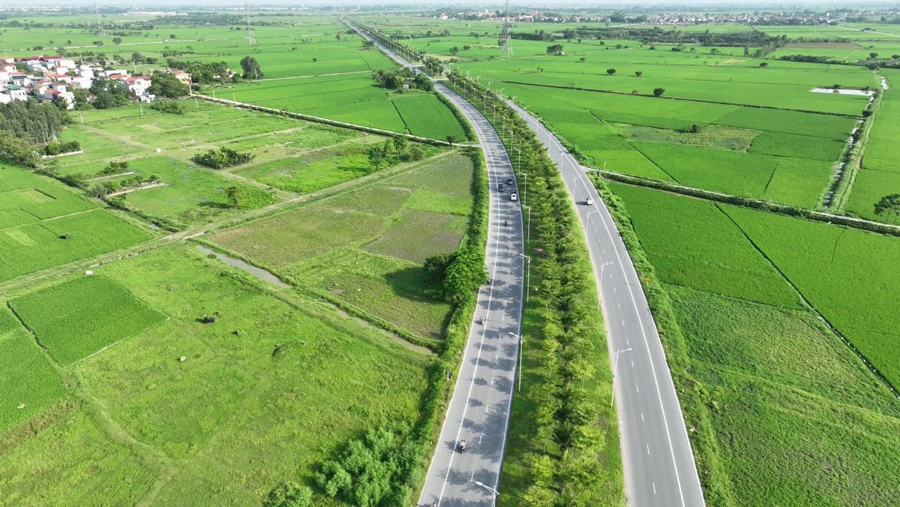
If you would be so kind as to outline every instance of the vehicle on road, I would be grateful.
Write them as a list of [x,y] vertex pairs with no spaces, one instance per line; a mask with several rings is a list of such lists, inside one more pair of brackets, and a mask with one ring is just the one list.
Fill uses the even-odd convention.
[[509,176],[506,180],[506,184],[511,185],[513,184],[513,179],[510,177]]
[[585,204],[589,206],[593,205],[593,201],[591,197],[587,197],[585,201]]
[[517,201],[518,199],[518,195],[515,193],[511,193],[510,196],[510,200],[513,201]]
[[460,453],[461,453],[465,452],[466,448],[466,442],[465,440],[461,440],[459,443],[458,448]]
[[498,184],[498,191],[503,193],[504,187],[503,183],[499,183],[501,184]]

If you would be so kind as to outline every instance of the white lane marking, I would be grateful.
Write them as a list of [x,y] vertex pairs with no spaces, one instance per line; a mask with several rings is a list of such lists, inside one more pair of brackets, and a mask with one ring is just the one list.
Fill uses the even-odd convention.
[[631,367],[634,368],[634,362],[635,361],[631,360]]
[[[468,408],[480,364],[481,354],[482,349],[479,348],[472,379],[471,379],[466,401],[454,443],[454,448],[458,445],[466,418]],[[488,294],[488,302],[485,317],[489,314],[492,303],[492,295],[494,288],[494,281],[496,277],[497,254],[500,249],[500,245],[499,234],[495,234],[494,240],[492,270],[490,281],[490,288]],[[452,464],[455,453],[452,451],[447,466],[447,470],[438,499],[439,505],[444,493],[452,468]],[[495,186],[497,175],[489,169],[489,184]],[[481,331],[481,343],[484,343],[487,326],[482,326]],[[486,142],[479,139],[483,149],[490,153],[492,153]],[[466,353],[463,359],[464,363],[466,362],[468,353]],[[491,221],[491,213],[489,213],[489,226]]]
[[475,470],[473,470],[470,478],[470,482],[474,481]]
[[625,326],[625,322],[624,319],[621,319],[620,321],[622,326],[624,327]]
[[483,436],[484,436],[484,433],[481,433],[479,436],[478,443],[481,444]]
[[650,451],[649,444],[646,444],[646,451],[648,456],[650,455]]
[[640,413],[642,422],[646,421],[645,420],[645,417],[643,412]]
[[617,301],[616,303],[617,309],[621,309],[621,304]]
[[639,392],[639,387],[636,383],[635,385],[635,388],[636,392]]
[[615,294],[617,291],[615,286],[614,285],[612,289]]
[[655,482],[652,482],[653,494],[656,495],[657,493]]

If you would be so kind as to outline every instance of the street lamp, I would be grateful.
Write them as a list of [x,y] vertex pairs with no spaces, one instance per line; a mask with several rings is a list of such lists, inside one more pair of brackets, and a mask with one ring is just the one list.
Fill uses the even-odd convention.
[[531,259],[529,255],[523,254],[518,254],[526,259],[526,285],[525,289],[526,293],[526,304],[529,299],[529,292],[530,270],[530,265]]
[[517,392],[520,391],[521,387],[522,369],[523,353],[524,339],[522,335],[509,332],[509,334],[519,339],[519,354],[518,361],[519,359],[518,372],[518,379]]
[[527,218],[528,222],[526,232],[526,242],[525,247],[527,250],[530,240],[530,220],[531,210],[530,206],[523,204],[522,207],[523,208],[527,209]]
[[479,481],[474,481],[474,485],[475,484],[489,491],[492,495],[493,496],[492,501],[494,504],[496,501],[496,497],[498,497],[500,493],[495,489]]
[[617,372],[617,364],[620,353],[631,351],[632,350],[631,346],[630,348],[617,350],[615,356],[613,372],[613,388],[611,396],[610,407],[612,407],[614,397],[616,372]]

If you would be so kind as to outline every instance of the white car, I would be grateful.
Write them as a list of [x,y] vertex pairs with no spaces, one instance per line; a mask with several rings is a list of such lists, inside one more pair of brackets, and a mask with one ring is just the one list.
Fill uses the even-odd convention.
[[517,201],[518,199],[518,195],[515,193],[511,193],[510,196],[510,200],[513,201]]
[[588,197],[585,202],[586,205],[591,206],[593,205],[593,201],[592,198]]

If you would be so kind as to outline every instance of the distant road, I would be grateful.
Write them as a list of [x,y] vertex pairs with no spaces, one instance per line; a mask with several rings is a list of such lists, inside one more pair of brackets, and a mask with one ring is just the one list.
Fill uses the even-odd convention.
[[[479,291],[476,310],[453,393],[418,504],[429,507],[434,503],[442,507],[492,505],[498,489],[520,344],[519,339],[523,297],[525,266],[522,214],[519,201],[511,201],[510,193],[516,191],[514,170],[501,139],[487,120],[474,106],[439,82],[435,82],[435,88],[458,107],[473,126],[486,159],[490,186],[490,206],[486,261],[491,281]],[[361,36],[369,40],[403,66],[413,68],[408,62],[361,32]],[[513,180],[504,193],[498,191],[498,184]],[[467,450],[463,453],[456,452],[461,440],[466,440]],[[486,319],[483,325],[478,322],[482,316]]]
[[520,107],[508,101],[547,148],[551,158],[559,168],[567,189],[574,202],[588,245],[604,317],[613,372],[622,452],[626,498],[629,506],[703,506],[704,501],[695,462],[677,395],[649,306],[629,254],[605,205],[582,168],[571,154],[542,124]]

